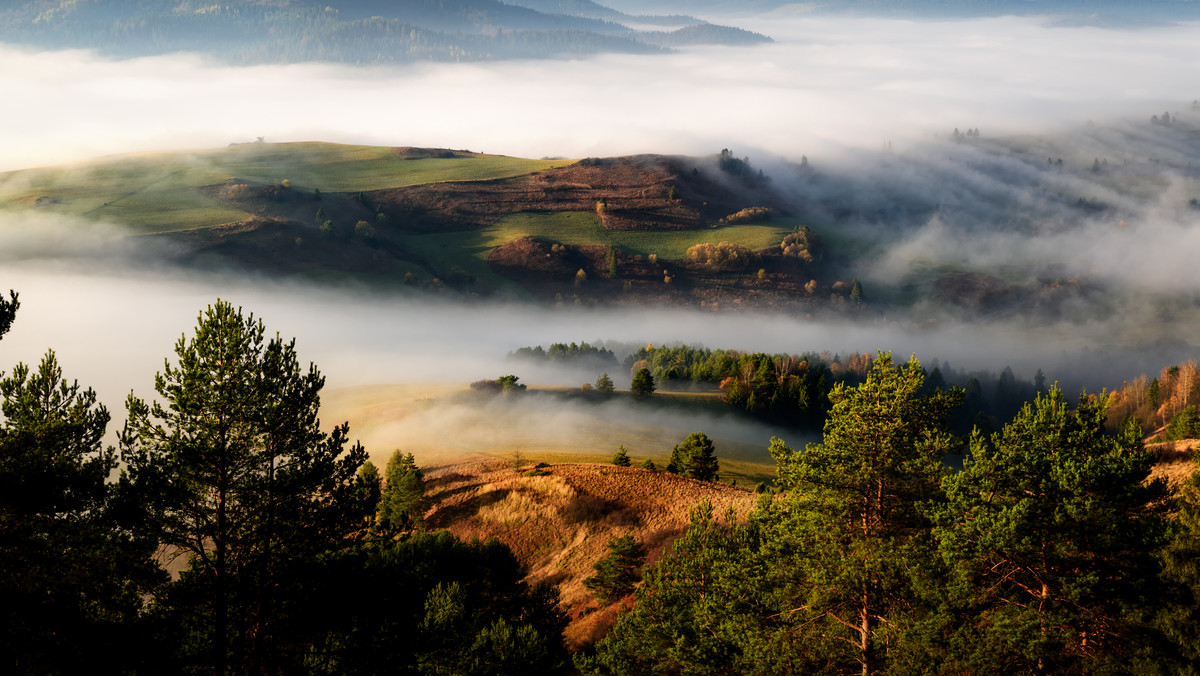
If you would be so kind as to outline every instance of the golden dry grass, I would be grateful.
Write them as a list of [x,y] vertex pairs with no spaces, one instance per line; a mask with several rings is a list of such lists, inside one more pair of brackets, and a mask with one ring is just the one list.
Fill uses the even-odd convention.
[[1151,471],[1150,479],[1165,478],[1172,488],[1176,488],[1184,482],[1196,469],[1196,465],[1192,451],[1200,442],[1196,440],[1180,440],[1182,441],[1165,442],[1146,444],[1147,449],[1155,454],[1156,461]]
[[710,500],[719,514],[731,507],[743,518],[757,502],[754,493],[722,484],[706,483],[665,473],[603,464],[561,463],[550,465],[545,476],[524,476],[530,465],[514,468],[512,463],[486,457],[427,469],[427,491],[432,506],[425,517],[429,528],[445,529],[464,539],[495,537],[509,546],[527,567],[530,583],[551,582],[560,589],[563,608],[572,620],[565,637],[573,649],[594,641],[614,623],[618,607],[600,608],[581,582],[593,573],[593,564],[605,555],[609,538],[630,533],[648,548],[648,562],[656,561],[687,528],[690,509],[703,499]]

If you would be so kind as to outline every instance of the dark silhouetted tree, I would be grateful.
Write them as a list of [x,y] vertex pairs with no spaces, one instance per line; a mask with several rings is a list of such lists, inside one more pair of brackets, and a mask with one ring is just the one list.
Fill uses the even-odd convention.
[[403,454],[397,448],[388,461],[385,470],[385,479],[379,504],[379,529],[386,534],[393,534],[412,530],[420,526],[423,521],[424,505],[424,487],[423,474],[417,466],[413,454]]
[[7,300],[0,294],[0,339],[9,331],[14,320],[19,307],[18,294],[10,290],[10,298]]
[[157,543],[133,537],[128,523],[118,522],[119,502],[108,479],[117,466],[116,451],[101,445],[110,414],[97,400],[94,391],[64,380],[54,352],[48,352],[35,370],[19,363],[0,385],[0,540],[0,671],[14,674],[90,673],[102,668],[121,673],[137,660],[127,643],[144,639],[133,633],[145,596],[167,577],[150,559]]
[[326,433],[319,430],[318,415],[323,378],[314,365],[301,368],[292,341],[266,337],[262,322],[219,300],[200,314],[193,338],[181,337],[175,348],[176,361],[154,377],[157,399],[149,403],[131,395],[127,401],[128,420],[121,436],[124,483],[137,489],[153,512],[148,520],[162,546],[188,555],[190,566],[178,585],[191,589],[196,604],[173,608],[179,618],[199,630],[188,642],[213,672],[282,670],[288,662],[282,633],[290,583],[300,584],[289,568],[322,552],[347,546],[365,519],[355,498],[354,476],[367,457],[360,444],[347,448],[348,425],[343,424]]
[[654,394],[656,388],[654,379],[648,368],[640,368],[634,375],[631,382],[631,391],[635,396],[644,397]]

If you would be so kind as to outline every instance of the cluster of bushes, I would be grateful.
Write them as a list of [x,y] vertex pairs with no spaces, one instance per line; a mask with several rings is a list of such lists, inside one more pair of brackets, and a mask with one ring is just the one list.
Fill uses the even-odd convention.
[[809,228],[804,227],[785,236],[780,245],[781,252],[785,257],[797,259],[807,263],[812,263],[814,259],[812,251],[816,242],[815,236]]
[[686,260],[705,269],[727,271],[745,270],[757,264],[759,258],[756,253],[738,244],[723,241],[717,244],[701,243],[689,247],[686,253]]
[[771,208],[754,206],[742,209],[719,220],[720,223],[734,225],[755,223],[767,220],[774,216],[774,212]]

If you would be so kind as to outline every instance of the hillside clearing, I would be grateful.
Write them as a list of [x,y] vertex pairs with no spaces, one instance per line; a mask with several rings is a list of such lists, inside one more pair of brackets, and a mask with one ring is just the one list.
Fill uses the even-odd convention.
[[667,473],[608,465],[571,463],[549,465],[544,476],[524,476],[528,466],[514,468],[508,463],[495,460],[478,460],[431,468],[427,472],[427,495],[431,504],[425,520],[430,528],[443,528],[464,539],[495,537],[509,546],[529,570],[529,582],[551,582],[560,590],[562,606],[572,620],[565,637],[573,650],[591,644],[610,628],[620,603],[601,610],[581,581],[593,573],[593,564],[606,554],[606,545],[610,537],[630,534],[647,546],[649,563],[658,560],[687,528],[690,510],[702,500],[710,500],[717,515],[732,507],[738,518],[744,518],[757,502],[757,496],[747,490],[682,478]]

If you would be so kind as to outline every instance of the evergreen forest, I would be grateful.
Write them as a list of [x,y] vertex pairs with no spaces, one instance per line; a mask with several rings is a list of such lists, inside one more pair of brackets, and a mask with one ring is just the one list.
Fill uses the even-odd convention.
[[[0,569],[0,641],[6,674],[106,673],[327,674],[1076,673],[1193,674],[1200,656],[1200,638],[1194,630],[1200,589],[1200,481],[1194,476],[1176,488],[1149,475],[1155,456],[1143,446],[1139,413],[1119,393],[1068,397],[1055,384],[1037,393],[998,429],[956,433],[953,423],[969,394],[938,381],[914,357],[901,364],[883,351],[828,388],[822,442],[796,448],[773,438],[776,484],[744,518],[703,501],[692,507],[690,525],[664,556],[646,565],[646,547],[631,536],[614,537],[585,585],[603,607],[621,608],[614,627],[594,645],[569,651],[562,635],[567,622],[552,584],[530,584],[515,553],[499,541],[466,541],[426,524],[425,478],[413,455],[396,451],[381,471],[343,423],[323,431],[318,418],[323,377],[315,365],[302,366],[292,341],[268,333],[261,319],[219,300],[200,312],[193,334],[182,336],[152,381],[153,398],[129,395],[116,447],[103,444],[112,416],[92,391],[65,377],[52,350],[35,366],[17,364],[0,379]],[[698,431],[675,447],[668,470],[695,481],[717,481],[718,462],[710,438]],[[19,298],[0,298],[0,331],[18,320]],[[630,472],[653,472],[653,462],[634,470],[622,447],[612,462]],[[1157,395],[1171,398],[1182,377],[1177,367]],[[1130,408],[1114,428],[1112,405]],[[964,454],[960,470],[943,459]]]

